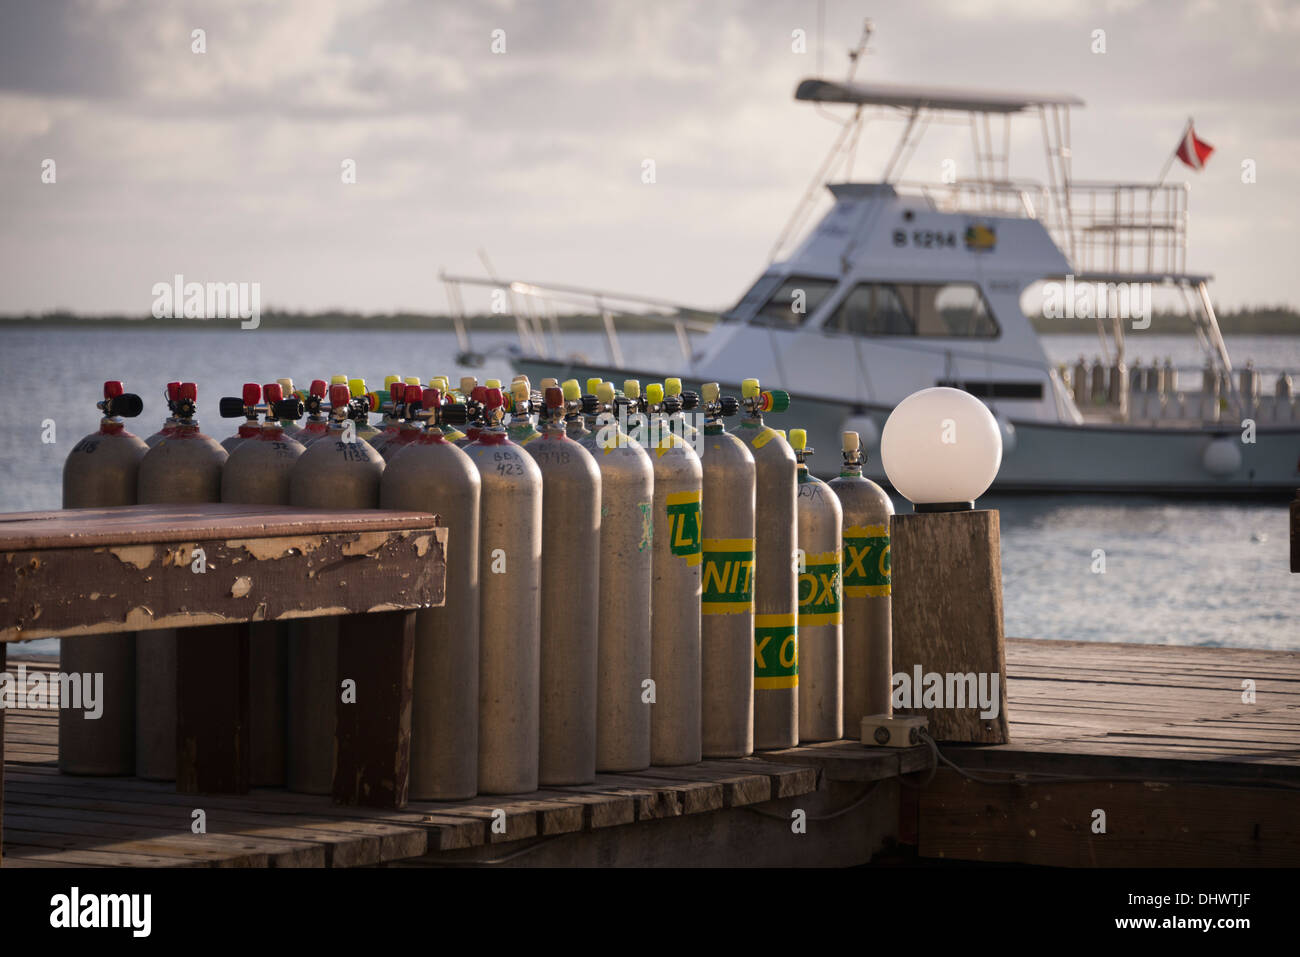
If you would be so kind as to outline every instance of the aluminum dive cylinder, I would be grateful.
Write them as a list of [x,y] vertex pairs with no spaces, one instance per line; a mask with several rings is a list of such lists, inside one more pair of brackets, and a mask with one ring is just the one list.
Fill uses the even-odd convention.
[[797,493],[797,462],[787,440],[763,423],[764,412],[785,412],[790,398],[782,391],[763,392],[757,379],[746,379],[742,384],[742,418],[735,434],[749,445],[756,467],[755,617],[754,638],[754,750],[794,747],[798,739],[798,692],[797,579],[795,568]]
[[[725,430],[723,417],[737,415],[740,407],[735,397],[721,397],[716,382],[703,386],[707,420],[700,440],[703,475],[702,516],[702,545],[703,579],[701,653],[702,717],[702,753],[705,758],[745,756],[753,752],[755,464],[748,445]],[[680,396],[669,396],[665,402],[677,405]]]
[[[198,392],[193,382],[181,383],[175,405],[176,425],[170,434],[149,450],[139,465],[137,497],[139,504],[212,503],[221,501],[221,472],[228,455],[219,443],[201,432],[195,414]],[[136,752],[137,776],[154,780],[174,780],[176,772],[177,676],[177,629],[138,632],[136,643]]]
[[412,693],[410,796],[419,800],[458,800],[474,796],[478,789],[479,666],[480,628],[480,507],[482,479],[467,453],[449,441],[444,432],[454,418],[464,419],[464,405],[444,405],[439,390],[425,389],[420,397],[425,430],[417,440],[395,447],[381,480],[381,507],[438,513],[447,526],[452,551],[446,566],[446,604],[417,612]]
[[859,730],[862,717],[892,714],[892,639],[890,577],[890,517],[895,513],[891,500],[882,488],[861,474],[865,460],[857,432],[843,432],[843,462],[840,475],[829,483],[839,499],[843,514],[842,548],[844,734],[852,738]]
[[[285,786],[285,751],[288,637],[291,625],[284,622],[256,622],[249,625],[250,773],[252,786]],[[222,501],[230,504],[285,505],[290,504],[290,477],[294,466],[306,447],[286,435],[277,416],[285,408],[282,385],[270,382],[260,389],[265,404],[251,406],[255,414],[261,412],[265,417],[258,433],[245,439],[230,453],[222,472]],[[245,385],[242,400],[247,403],[253,392]],[[297,398],[288,401],[301,405]]]
[[[668,431],[658,436],[647,436],[647,446],[654,472],[651,641],[651,676],[654,682],[654,702],[651,713],[651,739],[652,765],[682,765],[700,762],[702,755],[701,644],[702,548],[701,507],[703,475],[700,459],[691,444]],[[639,382],[628,380],[623,393],[633,402],[640,398]]]
[[542,531],[542,475],[532,457],[507,437],[504,425],[504,402],[500,387],[486,388],[483,426],[476,440],[465,447],[482,480],[480,531],[480,646],[478,791],[489,794],[528,792],[537,789],[539,766],[540,618]]
[[[60,673],[102,676],[99,697],[101,712],[95,720],[87,719],[86,711],[66,706],[59,708],[58,767],[63,773],[86,775],[131,775],[135,773],[135,632],[65,637],[60,642]],[[138,416],[143,406],[139,396],[124,392],[121,381],[105,381],[102,400],[96,406],[104,413],[97,430],[81,439],[70,451],[63,470],[62,501],[64,509],[136,505],[139,464],[149,449],[142,439],[126,430],[123,419]]]
[[544,393],[544,415],[539,436],[523,446],[539,467],[542,478],[542,526],[539,781],[543,787],[592,783],[596,772],[596,744],[600,535],[602,520],[601,472],[589,450],[566,435],[565,419],[566,405],[561,388],[548,386]]
[[798,632],[800,681],[799,696],[799,740],[810,742],[839,740],[843,735],[842,544],[843,525],[841,504],[828,484],[810,473],[806,463],[812,452],[804,429],[791,429],[790,441],[798,462],[798,550],[799,566],[798,589],[799,603]]
[[[337,700],[339,693],[337,666],[339,624],[336,618],[315,618],[292,623],[288,644],[288,675],[286,737],[286,779],[289,790],[324,795],[332,790]],[[354,416],[358,413],[347,384],[334,383],[329,389],[330,409],[329,431],[306,447],[290,472],[290,506],[324,509],[365,509],[378,507],[384,460],[356,431]]]
[[[596,424],[604,410],[597,395],[592,391],[581,395],[581,443],[592,455],[600,471],[602,516],[599,544],[596,752],[597,771],[616,772],[646,769],[651,761],[651,705],[647,683],[651,677],[651,582],[653,570],[653,468],[648,452],[636,443],[620,441],[617,430]],[[600,388],[599,380],[588,389]]]

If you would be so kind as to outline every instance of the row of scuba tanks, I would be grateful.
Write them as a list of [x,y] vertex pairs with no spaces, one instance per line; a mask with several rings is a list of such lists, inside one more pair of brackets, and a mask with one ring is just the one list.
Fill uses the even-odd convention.
[[[140,414],[142,402],[116,382],[105,383],[101,427],[71,450],[64,472],[64,507],[213,502],[339,509],[391,508],[436,513],[448,528],[445,604],[417,612],[411,739],[411,797],[447,800],[592,782],[597,772],[625,772],[856,736],[861,717],[890,711],[889,497],[865,477],[857,433],[844,433],[841,476],[826,484],[808,471],[806,433],[771,429],[763,415],[787,410],[790,396],[746,379],[739,397],[723,395],[715,382],[688,393],[675,378],[651,385],[544,380],[536,392],[522,375],[504,391],[497,382],[389,379],[380,394],[342,376],[297,392],[290,381],[245,386],[241,396],[220,400],[221,415],[245,421],[221,444],[200,432],[192,382],[167,387],[169,416],[161,431],[144,441],[127,432],[122,418]],[[251,625],[253,784],[323,794],[331,791],[339,675],[337,618]],[[61,715],[60,766],[65,772],[175,778],[176,630],[63,640],[62,670],[105,674],[105,711],[95,723]]]

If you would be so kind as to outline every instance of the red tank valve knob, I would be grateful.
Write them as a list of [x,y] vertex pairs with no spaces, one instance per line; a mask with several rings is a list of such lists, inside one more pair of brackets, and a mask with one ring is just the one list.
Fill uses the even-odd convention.
[[117,380],[109,380],[104,383],[104,388],[103,397],[106,399],[112,399],[122,395],[124,391],[123,383]]
[[328,393],[328,387],[326,382],[320,379],[312,380],[309,391],[310,395],[320,398],[324,398]]
[[329,387],[329,397],[332,406],[339,408],[347,406],[351,400],[351,394],[349,388],[346,384],[334,384]]
[[283,387],[278,383],[269,383],[262,387],[263,395],[268,406],[273,406],[277,403],[283,400]]
[[197,388],[195,383],[191,382],[184,382],[180,384],[178,399],[194,401],[197,399]]
[[259,404],[261,400],[261,386],[255,383],[245,383],[242,391],[243,401],[246,406],[255,406]]

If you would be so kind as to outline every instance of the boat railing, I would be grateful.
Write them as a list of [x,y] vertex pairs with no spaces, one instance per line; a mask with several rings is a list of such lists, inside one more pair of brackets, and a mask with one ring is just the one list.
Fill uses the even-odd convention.
[[1040,219],[1077,273],[1100,273],[1121,275],[1185,274],[1189,191],[1188,184],[1123,183],[1073,180],[1050,189],[1035,181],[963,179],[948,183],[904,181],[893,184],[901,191],[921,194],[936,212],[979,214]]
[[709,332],[719,314],[695,309],[655,297],[627,294],[570,285],[488,277],[459,276],[440,271],[439,278],[443,281],[462,359],[476,358],[470,344],[468,325],[472,317],[466,310],[462,286],[486,289],[492,304],[488,313],[513,317],[521,350],[540,358],[568,358],[563,338],[566,317],[598,318],[604,335],[608,362],[615,367],[624,367],[624,353],[617,326],[673,331],[684,361],[689,363],[695,352],[691,335]]
[[1064,229],[1069,243],[1063,246],[1076,272],[1123,274],[1181,274],[1186,272],[1187,233],[1189,188],[1187,184],[1121,183],[1071,181],[1066,188],[1067,204],[1062,208],[1063,220],[1053,224],[1053,228]]

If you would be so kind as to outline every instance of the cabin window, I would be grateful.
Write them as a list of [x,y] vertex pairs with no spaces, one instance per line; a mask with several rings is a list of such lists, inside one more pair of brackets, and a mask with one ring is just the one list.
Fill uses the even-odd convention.
[[786,277],[754,317],[753,324],[783,328],[797,327],[805,322],[822,304],[837,285],[838,281],[807,277]]
[[1000,331],[978,287],[969,283],[923,284],[862,283],[853,289],[826,323],[826,330],[864,336],[911,336],[953,338],[995,338]]

